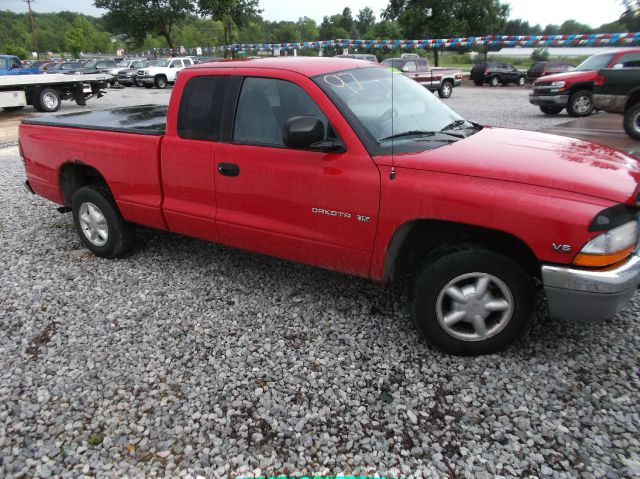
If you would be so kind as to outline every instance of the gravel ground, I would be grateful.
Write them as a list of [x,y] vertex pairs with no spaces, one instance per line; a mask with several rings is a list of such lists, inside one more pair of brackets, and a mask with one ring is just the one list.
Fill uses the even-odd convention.
[[[448,357],[426,346],[407,317],[402,287],[386,288],[366,281],[156,231],[141,230],[134,254],[114,262],[94,257],[82,249],[69,215],[59,215],[51,204],[23,191],[24,171],[15,146],[0,149],[0,309],[0,477],[198,477],[230,477],[275,474],[358,474],[425,477],[545,476],[598,478],[640,477],[639,353],[640,347],[640,296],[616,319],[593,325],[551,321],[542,315],[533,322],[526,337],[503,354],[474,358]],[[485,96],[485,89],[457,89],[449,103],[466,116],[475,94],[497,105],[513,96],[526,98],[526,89],[498,88],[499,95]],[[535,121],[550,121],[525,103],[514,112],[499,111],[485,122],[513,124],[520,115]],[[139,103],[148,103],[147,94],[166,99],[169,93],[128,89],[95,102],[105,109],[131,93]]]

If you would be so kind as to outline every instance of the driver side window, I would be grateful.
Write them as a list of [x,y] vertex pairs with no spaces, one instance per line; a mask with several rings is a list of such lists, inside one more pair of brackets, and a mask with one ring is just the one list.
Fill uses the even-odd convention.
[[237,108],[233,138],[234,143],[284,147],[283,138],[283,128],[286,121],[293,117],[300,116],[310,116],[320,119],[325,127],[325,137],[336,137],[326,117],[316,104],[302,88],[295,84],[288,81],[270,78],[249,77],[244,80]]

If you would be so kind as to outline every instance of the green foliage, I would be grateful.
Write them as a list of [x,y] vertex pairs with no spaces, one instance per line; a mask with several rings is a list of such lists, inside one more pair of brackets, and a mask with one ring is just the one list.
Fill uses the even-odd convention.
[[14,55],[24,60],[31,58],[30,53],[25,49],[23,47],[11,44],[5,44],[0,47],[0,51],[4,54],[10,55]]
[[196,6],[193,0],[94,0],[94,6],[108,10],[105,16],[106,24],[113,32],[127,35],[130,40],[130,45],[135,46],[142,44],[148,34],[158,34],[164,37],[170,48],[174,48],[172,33],[174,25],[189,13],[195,10]]
[[541,47],[542,48],[538,48],[534,49],[534,50],[530,56],[531,61],[533,62],[544,61],[548,61],[549,59],[549,54],[548,49]]

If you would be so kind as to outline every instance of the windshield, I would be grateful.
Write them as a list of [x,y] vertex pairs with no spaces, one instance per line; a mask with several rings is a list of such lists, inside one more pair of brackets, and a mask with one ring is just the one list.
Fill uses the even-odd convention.
[[617,53],[606,53],[604,54],[597,54],[590,57],[580,64],[575,70],[582,71],[586,71],[599,70],[607,67]]
[[356,131],[372,154],[387,154],[393,152],[408,152],[435,148],[464,137],[467,129],[476,127],[463,119],[438,99],[428,90],[394,69],[373,67],[355,69],[317,76],[313,79],[327,94]]

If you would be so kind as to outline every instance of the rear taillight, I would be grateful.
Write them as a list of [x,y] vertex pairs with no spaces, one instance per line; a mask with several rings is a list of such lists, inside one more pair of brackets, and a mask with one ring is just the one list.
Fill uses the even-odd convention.
[[482,74],[486,75],[488,72],[488,68],[485,68],[484,73]]

